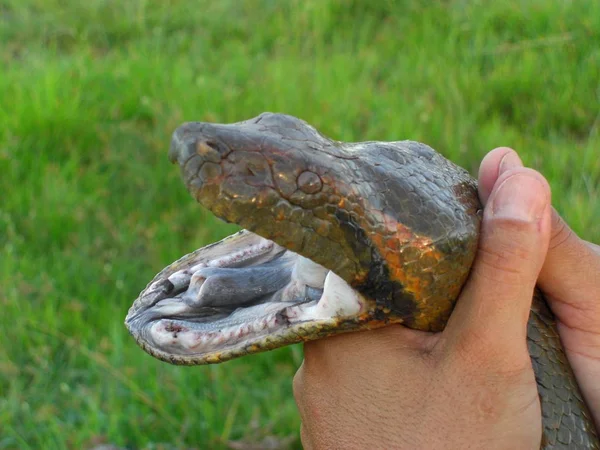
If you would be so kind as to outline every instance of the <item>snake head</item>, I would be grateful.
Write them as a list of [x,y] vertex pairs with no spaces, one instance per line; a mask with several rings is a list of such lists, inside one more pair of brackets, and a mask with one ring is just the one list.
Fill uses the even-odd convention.
[[[191,195],[221,219],[236,224],[329,267],[349,282],[359,275],[361,263],[368,258],[369,247],[356,245],[355,232],[349,240],[339,225],[339,215],[352,208],[350,192],[359,181],[354,179],[346,180],[338,175],[353,170],[348,163],[357,159],[335,142],[323,136],[314,128],[300,119],[282,114],[264,113],[254,119],[233,124],[185,123],[174,132],[169,154],[171,161],[179,164],[184,181]],[[327,247],[326,255],[320,251]]]
[[253,119],[233,124],[185,123],[174,132],[169,153],[170,160],[179,165],[185,183],[192,196],[221,219],[240,225],[246,230],[181,258],[160,272],[135,301],[126,320],[130,331],[145,350],[164,360],[179,364],[199,364],[222,361],[243,355],[342,332],[400,323],[419,329],[436,330],[444,326],[474,256],[478,227],[476,186],[468,174],[425,145],[414,142],[368,142],[348,144],[329,139],[301,119],[281,114],[264,113]]

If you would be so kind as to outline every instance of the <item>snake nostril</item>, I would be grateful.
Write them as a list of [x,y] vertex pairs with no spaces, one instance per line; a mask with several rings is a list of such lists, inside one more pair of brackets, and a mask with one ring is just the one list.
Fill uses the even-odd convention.
[[195,122],[188,122],[181,125],[173,132],[168,157],[172,164],[178,162],[183,165],[190,157],[195,152],[195,148],[190,148],[190,141],[194,142],[194,137],[202,133],[203,128],[203,124]]
[[198,139],[195,145],[197,154],[207,161],[218,163],[221,161],[221,153],[223,153],[219,151],[219,144],[213,141],[208,140]]
[[215,142],[211,140],[206,140],[205,143],[206,145],[215,151],[219,152],[219,145]]

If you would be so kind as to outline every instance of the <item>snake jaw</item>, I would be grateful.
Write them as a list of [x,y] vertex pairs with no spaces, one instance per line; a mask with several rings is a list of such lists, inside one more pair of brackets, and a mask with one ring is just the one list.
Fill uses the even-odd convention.
[[[475,206],[476,188],[469,175],[423,144],[409,141],[349,143],[345,144],[328,139],[304,121],[287,115],[265,113],[257,118],[235,124],[185,123],[173,135],[169,159],[179,164],[185,183],[193,197],[220,218],[252,231],[200,250],[170,265],[144,290],[130,311],[127,321],[130,330],[143,347],[159,358],[181,363],[206,363],[218,353],[221,359],[360,328],[372,328],[393,322],[429,332],[443,329],[473,258],[479,219],[469,213]],[[302,258],[323,271],[321,283],[314,287],[303,277]],[[347,305],[336,292],[340,290],[352,301]],[[466,195],[456,195],[455,186],[463,186]],[[326,285],[336,289],[323,294]]]
[[127,328],[146,351],[163,360],[178,364],[203,364],[223,361],[237,356],[271,349],[292,343],[319,337],[344,329],[348,331],[362,327],[367,317],[374,312],[375,305],[352,288],[336,274],[301,256],[279,246],[273,242],[244,230],[219,242],[200,249],[178,260],[160,272],[135,301],[126,319]]

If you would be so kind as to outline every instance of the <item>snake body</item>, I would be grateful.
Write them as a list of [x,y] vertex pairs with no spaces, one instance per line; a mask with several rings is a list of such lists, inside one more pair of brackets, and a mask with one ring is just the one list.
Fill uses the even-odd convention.
[[[125,323],[140,345],[151,354],[174,364],[205,364],[343,332],[401,323],[417,330],[438,331],[443,330],[475,256],[481,215],[476,183],[468,173],[425,145],[410,141],[346,143],[331,140],[303,121],[288,115],[265,113],[251,120],[232,124],[185,123],[175,132],[170,151],[171,162],[178,162],[190,194],[217,216],[248,230],[186,256],[164,269],[143,291],[130,310]],[[600,443],[557,334],[556,323],[540,291],[535,291],[528,328],[528,344],[542,405],[543,448],[600,449]]]

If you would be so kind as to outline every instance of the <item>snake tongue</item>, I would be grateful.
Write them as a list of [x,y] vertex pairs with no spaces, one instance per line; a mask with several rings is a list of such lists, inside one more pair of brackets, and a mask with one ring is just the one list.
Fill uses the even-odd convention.
[[278,257],[279,267],[271,264],[256,267],[242,268],[214,268],[208,267],[199,269],[192,276],[188,287],[181,297],[183,301],[192,306],[240,306],[265,299],[284,288],[290,282],[293,262],[290,257],[280,262]]
[[266,239],[247,231],[242,232],[203,248],[174,262],[155,277],[134,303],[126,319],[127,326],[138,342],[150,353],[169,362],[197,364],[220,361],[244,354],[277,347],[301,340],[302,331],[313,333],[325,325],[338,325],[340,320],[356,317],[363,308],[365,299],[338,276],[319,265]]

